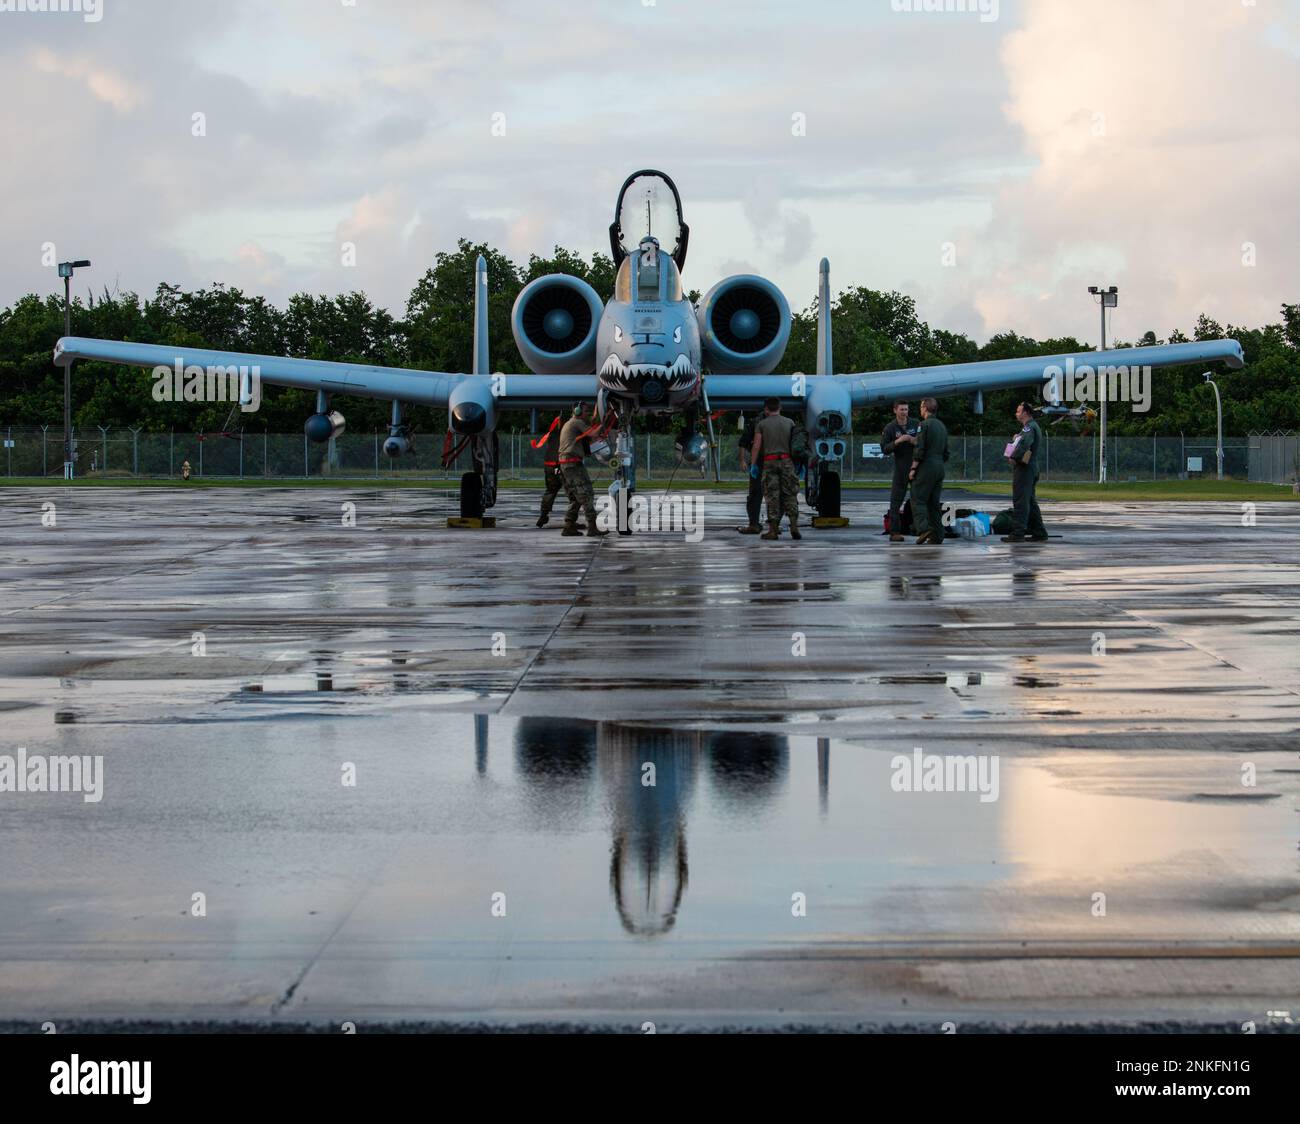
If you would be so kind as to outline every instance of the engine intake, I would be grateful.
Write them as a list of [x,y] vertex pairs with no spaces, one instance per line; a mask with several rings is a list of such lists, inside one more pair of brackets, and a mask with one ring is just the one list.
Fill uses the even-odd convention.
[[595,370],[597,329],[603,306],[594,289],[580,278],[563,274],[553,274],[537,278],[520,291],[512,311],[511,328],[517,346],[529,370],[539,374],[589,374]]
[[755,275],[737,275],[717,283],[705,296],[697,312],[703,345],[711,371],[722,374],[767,374],[772,372],[781,360],[789,339],[791,320],[788,303],[782,293],[773,283]]

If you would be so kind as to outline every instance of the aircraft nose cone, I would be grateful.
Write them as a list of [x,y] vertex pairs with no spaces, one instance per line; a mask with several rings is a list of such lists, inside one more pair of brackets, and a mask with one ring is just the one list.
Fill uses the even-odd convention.
[[486,422],[486,412],[481,405],[471,402],[461,402],[451,412],[452,427],[456,432],[467,435],[479,433],[483,430]]
[[554,340],[565,340],[574,330],[574,320],[572,314],[561,308],[556,308],[548,312],[543,319],[543,329],[548,337]]
[[760,321],[758,316],[752,309],[742,308],[734,313],[730,320],[729,325],[730,330],[735,337],[742,340],[749,340],[756,336],[760,327]]

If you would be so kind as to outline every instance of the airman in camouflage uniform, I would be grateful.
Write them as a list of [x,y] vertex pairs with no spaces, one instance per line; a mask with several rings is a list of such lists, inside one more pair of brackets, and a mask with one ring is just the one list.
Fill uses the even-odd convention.
[[592,537],[603,537],[607,532],[598,529],[592,484],[582,459],[590,453],[590,437],[585,435],[591,424],[591,412],[580,402],[574,408],[573,415],[560,430],[558,458],[569,502],[564,521],[563,536],[573,537],[581,534],[577,527],[577,517],[580,510],[585,513],[587,521],[587,536]]
[[780,399],[770,398],[765,401],[765,416],[757,423],[752,455],[753,464],[762,466],[761,475],[769,529],[760,536],[771,541],[779,538],[780,521],[783,514],[789,518],[791,537],[797,540],[802,538],[798,528],[798,497],[799,483],[791,457],[794,421],[780,414]]

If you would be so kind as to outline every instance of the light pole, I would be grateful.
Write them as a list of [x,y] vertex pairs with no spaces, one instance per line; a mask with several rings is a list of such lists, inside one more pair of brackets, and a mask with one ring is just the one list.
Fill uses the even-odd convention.
[[1203,372],[1203,376],[1207,383],[1213,388],[1216,399],[1217,430],[1216,447],[1217,480],[1223,480],[1223,462],[1224,458],[1223,447],[1222,413],[1221,398],[1219,389],[1213,378],[1213,372]]
[[[72,363],[68,363],[64,368],[64,479],[69,480],[74,479],[75,471],[71,419],[71,393]],[[70,284],[75,269],[92,266],[88,259],[58,263],[58,273],[65,283],[65,312],[64,337],[71,336],[70,311]]]
[[[1102,380],[1099,384],[1099,483],[1107,483],[1107,407],[1109,387],[1109,377],[1099,370],[1097,374]],[[1100,297],[1099,304],[1101,312],[1101,337],[1098,351],[1104,351],[1106,344],[1106,309],[1116,307],[1118,303],[1117,287],[1113,285],[1106,289],[1099,286],[1089,286],[1088,291],[1095,297]]]

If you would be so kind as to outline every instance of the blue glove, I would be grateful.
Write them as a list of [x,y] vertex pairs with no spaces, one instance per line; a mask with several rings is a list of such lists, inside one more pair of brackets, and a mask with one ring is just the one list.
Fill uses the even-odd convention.
[[760,478],[760,470],[759,465],[755,463],[750,465],[749,473],[750,477],[756,480]]

